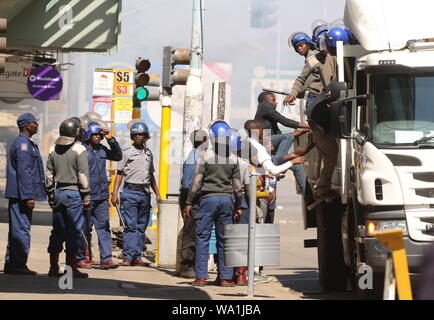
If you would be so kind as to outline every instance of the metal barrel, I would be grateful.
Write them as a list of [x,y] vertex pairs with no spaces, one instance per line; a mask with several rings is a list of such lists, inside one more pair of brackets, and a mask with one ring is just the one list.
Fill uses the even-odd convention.
[[[280,232],[279,225],[269,224],[257,224],[255,232],[255,255],[254,262],[255,266],[276,266],[280,265]],[[248,265],[248,224],[234,224],[225,226],[224,244],[225,252],[225,266],[230,267],[239,267]]]

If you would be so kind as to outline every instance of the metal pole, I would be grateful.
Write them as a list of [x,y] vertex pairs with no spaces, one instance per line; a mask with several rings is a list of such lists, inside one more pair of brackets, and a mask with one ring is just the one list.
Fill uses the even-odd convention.
[[[159,178],[159,188],[160,194],[162,199],[167,199],[168,190],[169,170],[170,144],[170,136],[171,114],[171,107],[172,103],[170,95],[164,95],[162,101],[162,116],[161,121],[160,144],[160,155]],[[159,265],[159,234],[158,217],[160,213],[158,210],[156,226],[156,243],[155,264]]]
[[254,279],[255,257],[255,244],[256,222],[256,196],[257,176],[257,172],[252,172],[254,173],[250,173],[250,180],[249,209],[250,213],[249,218],[248,246],[248,297],[254,297]]
[[276,76],[277,80],[280,80],[280,76],[281,60],[280,54],[281,52],[281,40],[280,42],[281,36],[281,28],[280,15],[277,22],[277,47],[276,66]]
[[190,65],[190,71],[186,87],[184,110],[184,123],[183,130],[184,134],[183,141],[183,159],[186,159],[192,147],[190,136],[193,131],[201,128],[201,118],[203,111],[203,89],[201,80],[202,72],[203,49],[202,46],[202,17],[203,5],[202,0],[193,0],[193,12],[192,35],[191,48],[192,46],[192,55]]

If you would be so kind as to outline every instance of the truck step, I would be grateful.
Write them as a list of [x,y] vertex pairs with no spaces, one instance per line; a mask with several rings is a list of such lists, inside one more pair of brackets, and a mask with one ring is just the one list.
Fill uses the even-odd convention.
[[304,248],[314,248],[318,246],[317,241],[317,239],[307,239],[305,240],[304,241]]

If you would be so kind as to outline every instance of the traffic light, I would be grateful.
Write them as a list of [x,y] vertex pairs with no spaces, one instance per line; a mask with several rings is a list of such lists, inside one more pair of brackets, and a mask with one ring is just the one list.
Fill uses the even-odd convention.
[[136,67],[137,73],[135,77],[135,88],[133,98],[135,100],[134,104],[137,105],[137,102],[148,101],[158,101],[160,98],[160,89],[154,89],[144,87],[146,86],[160,86],[160,74],[152,73],[145,73],[150,69],[151,65],[150,61],[147,59],[143,59],[139,57],[136,61]]
[[[7,19],[0,18],[0,35],[2,35],[6,33],[7,27]],[[4,37],[0,36],[0,50],[5,50],[7,46],[6,39],[6,37]],[[4,72],[5,68],[5,61],[6,63],[5,57],[1,57],[0,55],[0,72]]]
[[277,5],[276,0],[252,0],[251,11],[251,27],[256,28],[268,28],[274,26],[277,22],[278,18],[276,14],[277,9]]
[[190,65],[191,55],[191,49],[185,49],[175,48],[171,46],[165,46],[163,53],[163,74],[162,83],[163,89],[166,93],[170,95],[173,87],[177,85],[186,85],[190,70],[188,69],[175,69],[175,65]]

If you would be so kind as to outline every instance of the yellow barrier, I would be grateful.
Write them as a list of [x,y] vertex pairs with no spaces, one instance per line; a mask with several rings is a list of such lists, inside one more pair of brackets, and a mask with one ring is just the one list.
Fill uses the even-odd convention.
[[402,230],[393,230],[391,231],[374,233],[374,235],[377,239],[379,241],[387,246],[392,252],[393,264],[399,300],[413,300],[407,260],[405,247],[404,245],[403,234]]

